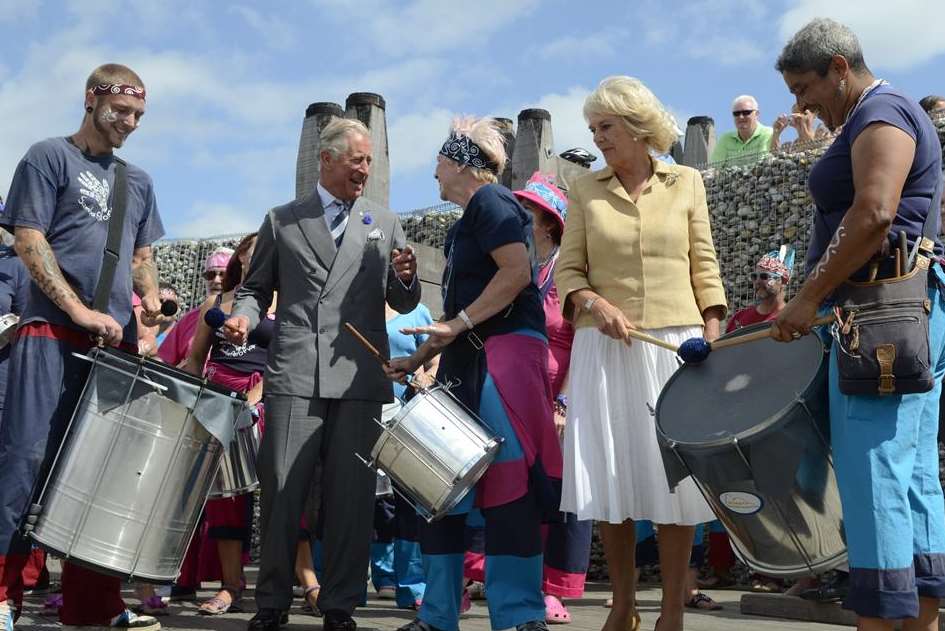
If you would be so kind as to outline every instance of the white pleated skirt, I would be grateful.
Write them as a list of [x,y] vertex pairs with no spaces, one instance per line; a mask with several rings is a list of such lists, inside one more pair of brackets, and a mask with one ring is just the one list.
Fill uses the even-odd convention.
[[[627,520],[650,520],[657,524],[695,525],[716,519],[691,478],[687,478],[670,492],[656,436],[654,411],[661,389],[679,365],[673,352],[636,340],[630,346],[606,336],[594,328],[582,327],[576,331],[571,356],[569,374],[569,401],[564,446],[564,472],[561,510],[577,514],[577,518],[617,523]],[[686,339],[703,335],[700,327],[670,327],[645,331],[651,335],[677,345]]]

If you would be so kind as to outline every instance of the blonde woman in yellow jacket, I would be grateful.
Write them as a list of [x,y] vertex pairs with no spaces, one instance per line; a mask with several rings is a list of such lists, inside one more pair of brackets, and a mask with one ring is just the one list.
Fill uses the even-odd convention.
[[660,456],[651,412],[661,389],[678,366],[673,352],[629,339],[628,332],[632,327],[677,344],[692,336],[718,337],[726,303],[710,229],[704,186],[700,174],[691,168],[664,164],[651,156],[667,152],[677,135],[675,122],[656,97],[639,81],[629,77],[611,77],[585,100],[584,113],[595,141],[608,166],[577,180],[570,191],[570,209],[555,276],[565,316],[575,322],[576,332],[570,366],[571,377],[565,442],[562,510],[599,521],[614,594],[614,604],[603,631],[626,631],[639,627],[634,605],[634,519],[650,520],[658,526],[663,594],[658,631],[681,631],[686,574],[695,525],[715,518],[690,478],[670,492]]

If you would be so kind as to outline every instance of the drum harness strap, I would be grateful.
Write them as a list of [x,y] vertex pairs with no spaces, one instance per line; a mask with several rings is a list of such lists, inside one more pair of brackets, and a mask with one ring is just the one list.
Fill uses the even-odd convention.
[[112,199],[112,210],[108,222],[108,231],[103,254],[103,260],[100,275],[96,286],[91,309],[103,313],[107,313],[111,292],[120,255],[124,224],[127,206],[127,163],[116,156],[114,187]]

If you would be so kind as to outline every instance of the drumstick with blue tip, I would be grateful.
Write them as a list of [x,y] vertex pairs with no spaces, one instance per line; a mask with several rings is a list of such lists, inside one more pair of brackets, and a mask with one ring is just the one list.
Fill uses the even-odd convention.
[[[771,327],[743,335],[731,337],[711,342],[702,337],[686,339],[680,346],[678,353],[681,359],[688,364],[697,364],[707,359],[712,351],[744,344],[772,337]],[[812,322],[811,326],[819,326],[832,323],[836,320],[836,315],[831,315],[819,317]]]

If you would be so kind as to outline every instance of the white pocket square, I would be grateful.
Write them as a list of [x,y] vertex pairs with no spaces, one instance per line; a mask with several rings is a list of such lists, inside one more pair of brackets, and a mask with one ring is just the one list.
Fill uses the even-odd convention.
[[384,238],[384,232],[380,228],[376,228],[370,232],[366,237],[368,241],[383,240]]

